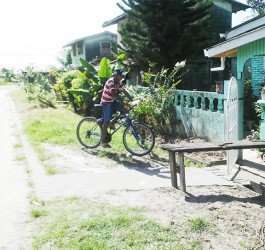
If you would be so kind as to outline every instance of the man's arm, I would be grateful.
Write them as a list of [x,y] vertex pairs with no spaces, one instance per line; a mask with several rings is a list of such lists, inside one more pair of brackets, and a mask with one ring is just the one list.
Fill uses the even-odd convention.
[[132,101],[133,99],[129,93],[124,89],[123,92],[125,96],[130,100],[128,101]]
[[[121,103],[124,104],[124,102],[120,96],[118,96],[120,95],[116,93],[114,89],[113,88],[112,93],[113,95],[116,100]],[[123,93],[124,93],[125,97],[127,97],[129,100],[130,101],[134,100],[133,99],[128,92],[124,89],[120,91]]]
[[111,91],[113,95],[114,98],[119,102],[123,104],[124,104],[123,101],[119,95],[119,94],[116,93],[115,89],[112,89]]

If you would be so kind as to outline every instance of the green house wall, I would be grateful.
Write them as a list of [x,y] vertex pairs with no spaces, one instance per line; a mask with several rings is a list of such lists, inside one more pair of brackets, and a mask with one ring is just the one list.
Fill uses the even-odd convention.
[[264,57],[262,56],[256,56],[252,57],[252,83],[253,95],[258,98],[260,97],[260,92],[261,84],[263,83],[264,79]]
[[237,53],[237,68],[239,73],[241,72],[242,74],[245,62],[250,58],[255,57],[253,56],[265,55],[265,38],[264,38],[256,41],[242,46],[238,48]]
[[[239,47],[237,50],[237,76],[239,92],[239,101],[240,99],[239,108],[239,139],[243,139],[243,110],[244,104],[243,106],[244,90],[244,76],[243,71],[245,62],[249,59],[251,59],[257,56],[265,55],[265,38],[263,38],[258,40]],[[255,78],[255,73],[254,71],[254,75],[251,76]]]

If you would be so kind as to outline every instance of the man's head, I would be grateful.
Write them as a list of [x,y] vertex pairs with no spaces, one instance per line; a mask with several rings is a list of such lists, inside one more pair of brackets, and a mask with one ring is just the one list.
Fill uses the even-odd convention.
[[113,76],[118,75],[123,75],[123,70],[118,68],[119,69],[114,69],[113,72]]
[[123,70],[119,69],[114,69],[113,72],[113,74],[112,74],[114,78],[118,81],[121,81],[123,76]]

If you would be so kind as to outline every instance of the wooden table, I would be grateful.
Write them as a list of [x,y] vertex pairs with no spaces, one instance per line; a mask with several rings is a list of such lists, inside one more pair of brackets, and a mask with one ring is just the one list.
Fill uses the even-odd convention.
[[[168,151],[169,155],[169,161],[171,176],[172,187],[178,188],[177,177],[178,173],[180,177],[180,189],[185,192],[186,192],[185,166],[184,161],[184,153],[187,152],[187,153],[203,151],[212,151],[225,150],[240,149],[261,148],[265,148],[265,141],[259,141],[239,140],[241,141],[229,142],[209,142],[193,143],[171,144],[162,144],[160,147],[163,149]],[[178,165],[176,162],[176,152],[178,155]]]

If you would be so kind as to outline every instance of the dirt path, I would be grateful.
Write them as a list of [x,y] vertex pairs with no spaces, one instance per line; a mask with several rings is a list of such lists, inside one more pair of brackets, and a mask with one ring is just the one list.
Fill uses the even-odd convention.
[[17,122],[17,118],[14,111],[14,106],[7,93],[14,87],[0,87],[0,94],[1,119],[0,126],[0,205],[0,249],[17,249],[17,244],[23,237],[23,224],[26,220],[28,215],[28,199],[29,191],[27,175],[25,170],[26,166],[20,157],[22,157],[16,149],[20,147],[19,136]]

